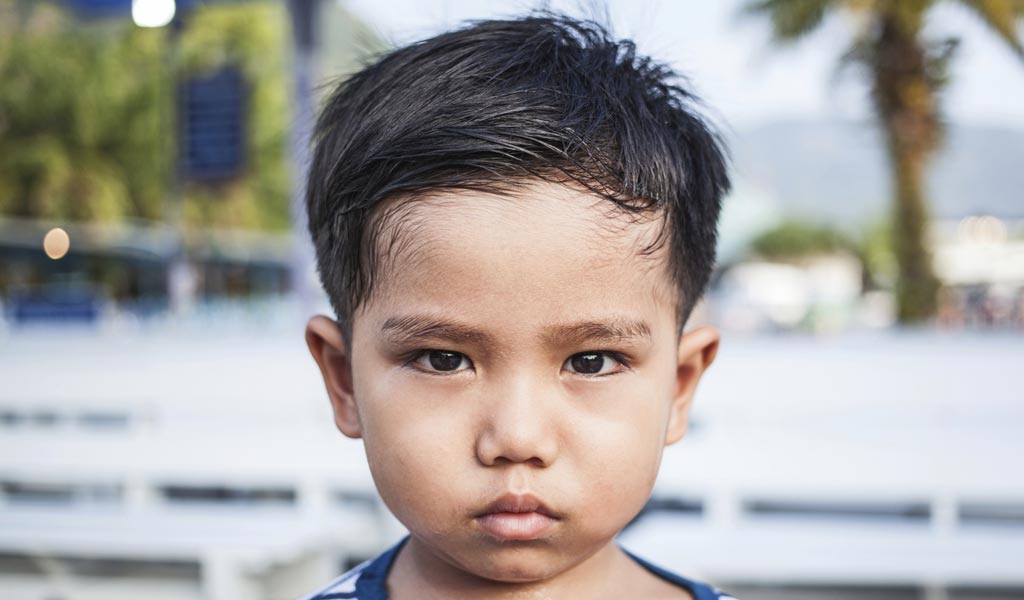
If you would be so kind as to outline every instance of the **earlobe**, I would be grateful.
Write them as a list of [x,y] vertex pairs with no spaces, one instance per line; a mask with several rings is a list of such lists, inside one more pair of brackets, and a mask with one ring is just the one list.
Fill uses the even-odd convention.
[[703,326],[686,333],[681,337],[678,350],[676,376],[676,388],[671,407],[664,445],[674,444],[684,436],[688,428],[690,412],[697,384],[700,378],[713,361],[716,356],[721,334],[714,328],[709,326]]
[[347,354],[345,342],[337,322],[327,317],[319,315],[311,318],[307,325],[305,335],[306,341],[312,355],[319,367],[331,402],[336,425],[341,432],[348,437],[357,438],[361,437],[361,427],[354,395],[350,358]]

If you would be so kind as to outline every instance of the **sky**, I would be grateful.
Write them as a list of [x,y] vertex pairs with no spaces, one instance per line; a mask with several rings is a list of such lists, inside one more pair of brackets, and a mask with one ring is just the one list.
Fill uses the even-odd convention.
[[[662,60],[689,78],[694,88],[712,110],[713,118],[728,129],[741,130],[769,122],[798,118],[865,118],[870,114],[864,85],[854,70],[836,78],[836,63],[855,26],[843,15],[826,20],[823,29],[804,41],[783,49],[771,46],[766,25],[758,20],[739,16],[742,0],[609,0],[605,3],[589,0],[539,2],[520,0],[338,0],[388,41],[400,44],[430,36],[467,20],[512,16],[544,4],[577,16],[594,13],[585,6],[606,5],[616,37],[633,38],[641,52]],[[944,107],[951,122],[1007,127],[1024,131],[1024,65],[970,13],[949,2],[940,4],[927,31],[936,36],[960,35],[962,41],[953,68],[954,83],[947,90]]]

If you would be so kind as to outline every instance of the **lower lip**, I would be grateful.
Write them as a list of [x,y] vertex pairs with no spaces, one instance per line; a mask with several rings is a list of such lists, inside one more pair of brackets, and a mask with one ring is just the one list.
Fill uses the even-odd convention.
[[554,526],[558,519],[536,512],[517,513],[501,512],[488,514],[476,518],[481,528],[490,535],[500,540],[529,540],[538,538]]

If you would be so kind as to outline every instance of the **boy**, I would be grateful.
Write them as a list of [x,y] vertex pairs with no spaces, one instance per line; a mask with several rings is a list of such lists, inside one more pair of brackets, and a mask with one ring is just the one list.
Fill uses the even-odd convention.
[[363,439],[371,472],[383,501],[410,532],[400,544],[336,580],[309,598],[409,599],[590,598],[729,598],[708,586],[662,570],[623,551],[612,538],[641,511],[654,484],[663,448],[683,437],[697,380],[715,357],[719,334],[708,326],[682,333],[687,317],[706,285],[713,264],[718,212],[729,185],[723,149],[669,69],[636,55],[630,42],[615,42],[596,24],[543,14],[515,20],[482,22],[392,52],[340,85],[321,112],[308,188],[308,212],[322,281],[338,317],[311,319],[305,337],[324,377],[337,426],[345,436]]

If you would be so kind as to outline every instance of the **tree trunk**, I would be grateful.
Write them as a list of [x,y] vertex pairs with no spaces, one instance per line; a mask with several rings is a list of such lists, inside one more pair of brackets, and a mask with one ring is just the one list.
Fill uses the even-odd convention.
[[893,243],[899,271],[896,287],[897,316],[900,322],[906,324],[922,322],[931,318],[935,313],[938,288],[938,282],[933,272],[931,255],[927,245],[928,210],[922,187],[927,158],[904,147],[894,147],[890,143],[890,161],[894,195],[893,226]]
[[939,144],[940,128],[936,104],[936,84],[929,79],[926,66],[926,53],[917,36],[918,32],[891,16],[882,16],[876,42],[873,69],[874,80],[873,95],[877,115],[886,136],[893,195],[893,241],[899,272],[896,288],[897,318],[904,324],[926,321],[935,314],[938,287],[926,238],[928,219],[927,203],[923,189],[924,177],[929,160]]

